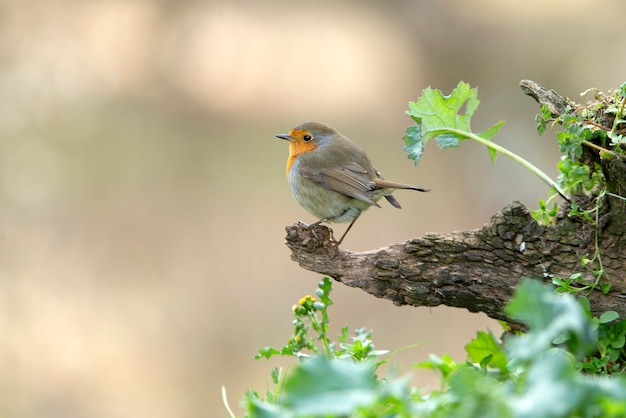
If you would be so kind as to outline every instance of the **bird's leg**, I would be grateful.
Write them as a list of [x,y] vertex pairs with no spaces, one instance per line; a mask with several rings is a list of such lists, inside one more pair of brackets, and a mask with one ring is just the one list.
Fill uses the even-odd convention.
[[306,226],[310,227],[315,226],[316,226],[320,224],[328,221],[328,218],[324,218],[317,221]]
[[338,241],[334,241],[334,242],[337,248],[339,246],[349,231],[355,222],[359,217],[361,213],[361,211],[359,211],[357,215],[354,218],[349,225],[346,230]]

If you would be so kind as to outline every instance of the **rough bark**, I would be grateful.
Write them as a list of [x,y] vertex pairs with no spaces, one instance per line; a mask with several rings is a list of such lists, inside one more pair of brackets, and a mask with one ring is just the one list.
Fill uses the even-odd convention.
[[[606,274],[602,279],[611,283],[609,294],[601,294],[599,285],[593,292],[584,293],[590,300],[593,314],[599,314],[607,310],[614,310],[626,317],[626,218],[623,201],[610,196],[603,199],[598,225],[562,214],[552,226],[540,225],[534,220],[525,206],[518,202],[513,202],[492,217],[491,221],[481,229],[440,234],[429,234],[372,251],[352,252],[337,248],[331,240],[331,230],[323,225],[308,226],[300,223],[287,227],[287,246],[292,250],[292,259],[298,262],[303,268],[329,276],[346,285],[359,288],[377,297],[388,299],[397,305],[428,306],[444,305],[465,308],[472,312],[483,312],[492,318],[506,320],[503,306],[509,300],[516,285],[524,276],[549,281],[554,276],[565,278],[576,272],[582,272],[586,280],[593,283],[595,275],[580,264],[584,255],[593,255],[597,244]],[[554,116],[575,109],[576,105],[552,91],[545,90],[536,83],[525,80],[520,83],[524,92],[537,100],[541,104],[548,104]],[[624,160],[617,155],[601,161],[608,184],[614,184],[616,193],[622,192],[625,175]],[[594,196],[578,198],[577,203],[584,208],[589,206]]]

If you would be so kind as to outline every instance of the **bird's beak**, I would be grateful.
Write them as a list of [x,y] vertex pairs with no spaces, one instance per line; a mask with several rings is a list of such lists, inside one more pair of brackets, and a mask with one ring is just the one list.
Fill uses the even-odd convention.
[[280,134],[276,135],[276,137],[281,139],[288,140],[294,139],[288,134]]

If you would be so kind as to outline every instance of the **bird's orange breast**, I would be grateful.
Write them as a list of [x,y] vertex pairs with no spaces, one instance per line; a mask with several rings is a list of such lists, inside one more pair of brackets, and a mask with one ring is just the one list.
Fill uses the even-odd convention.
[[298,130],[293,130],[290,132],[290,136],[295,139],[289,142],[289,156],[287,162],[286,169],[286,173],[289,177],[289,172],[295,161],[298,156],[303,153],[311,151],[317,148],[317,144],[313,141],[306,142],[302,139],[305,134],[306,136],[306,131]]

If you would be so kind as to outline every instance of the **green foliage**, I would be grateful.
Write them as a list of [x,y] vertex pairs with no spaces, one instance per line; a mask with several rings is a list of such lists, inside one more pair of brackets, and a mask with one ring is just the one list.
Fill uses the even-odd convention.
[[[600,283],[600,291],[605,294],[611,289],[610,281],[600,282],[605,273],[598,244],[598,232],[599,216],[606,194],[621,198],[621,197],[608,192],[600,166],[595,162],[582,158],[584,146],[599,152],[601,158],[610,158],[617,152],[621,152],[621,147],[603,148],[609,141],[611,146],[617,144],[614,140],[624,126],[623,116],[625,83],[617,94],[608,97],[596,92],[595,100],[567,114],[554,119],[546,107],[542,107],[542,114],[538,116],[538,132],[543,134],[543,127],[550,121],[562,124],[564,131],[557,133],[557,141],[561,150],[564,154],[557,166],[560,172],[558,182],[569,195],[592,195],[592,206],[585,210],[572,201],[569,216],[575,216],[596,226],[594,253],[591,257],[584,255],[581,260],[581,266],[596,278],[589,281],[588,276],[580,272],[573,273],[567,278],[553,277],[552,282],[557,286],[556,293],[579,293],[594,290]],[[623,373],[626,369],[626,352],[624,348],[624,336],[626,332],[626,320],[617,322],[617,313],[613,311],[605,312],[598,317],[593,317],[588,299],[581,295],[578,300],[598,336],[594,352],[580,361],[578,367],[588,373],[599,374]],[[540,205],[540,209],[535,213],[535,217],[548,223],[556,217],[556,211],[547,211],[545,205]],[[615,115],[612,132],[605,131],[597,121],[606,114]],[[592,89],[582,94],[585,96],[596,90]],[[556,196],[552,195],[549,200]]]
[[[466,347],[467,361],[457,362],[447,355],[440,357],[433,355],[415,366],[438,371],[441,377],[441,389],[428,394],[421,394],[417,389],[409,387],[408,379],[394,376],[380,378],[376,373],[379,362],[376,355],[358,356],[352,350],[357,344],[325,352],[323,327],[316,329],[314,339],[320,345],[315,355],[303,356],[294,351],[290,355],[299,358],[299,363],[285,379],[276,368],[271,376],[276,388],[263,398],[257,392],[247,392],[244,404],[246,417],[279,418],[312,417],[521,417],[620,417],[626,415],[626,380],[615,371],[615,376],[590,376],[589,372],[609,367],[610,360],[588,363],[589,355],[601,347],[607,350],[623,349],[626,323],[616,322],[616,313],[606,313],[595,321],[591,320],[583,302],[578,303],[571,295],[554,293],[551,287],[527,279],[522,282],[505,310],[512,319],[527,326],[529,332],[510,336],[504,345],[490,332],[480,332]],[[326,307],[330,306],[330,282],[326,277],[317,290],[324,295]],[[294,314],[308,319],[308,311],[295,309]],[[306,306],[311,297],[304,297],[297,306]],[[301,327],[294,321],[294,334]],[[602,328],[602,324],[612,324],[611,328]],[[344,327],[342,335],[349,334]],[[326,315],[326,327],[330,318]]]
[[355,411],[363,410],[361,417],[379,417],[378,412],[392,413],[396,416],[407,416],[410,395],[406,379],[379,380],[374,372],[384,362],[378,359],[389,352],[385,350],[376,350],[371,339],[371,332],[359,327],[351,336],[348,327],[343,327],[336,342],[328,339],[329,318],[328,309],[333,303],[330,297],[332,282],[326,277],[319,283],[316,292],[319,301],[309,295],[302,298],[292,308],[295,318],[292,322],[294,326],[292,335],[281,349],[267,347],[260,350],[256,358],[270,358],[275,355],[292,356],[301,360],[297,368],[283,381],[280,369],[274,369],[271,376],[275,389],[267,391],[264,398],[255,391],[246,392],[247,417],[345,416]]
[[584,312],[572,296],[560,297],[552,293],[552,289],[547,288],[535,281],[525,280],[508,304],[505,310],[509,318],[524,323],[531,329],[541,329],[541,333],[529,333],[511,338],[508,342],[508,350],[515,357],[524,361],[530,360],[538,353],[550,349],[555,339],[559,338],[561,343],[578,358],[591,352],[596,336],[586,318]]
[[[321,300],[317,301],[310,295],[301,298],[298,303],[292,306],[295,319],[293,320],[294,330],[292,336],[282,348],[266,347],[260,350],[255,358],[270,358],[275,355],[305,357],[324,355],[330,358],[351,358],[356,361],[368,361],[389,352],[385,350],[376,350],[371,339],[371,332],[361,328],[357,328],[354,335],[349,335],[349,327],[343,327],[340,334],[337,338],[338,342],[331,341],[327,334],[329,326],[328,308],[333,304],[330,295],[332,284],[329,278],[325,277],[319,284],[315,295]],[[311,335],[311,331],[315,331],[315,335]]]
[[626,350],[625,346],[626,338],[626,318],[619,321],[619,316],[617,312],[613,311],[606,311],[598,317],[594,317],[591,312],[591,308],[589,300],[585,296],[581,296],[576,300],[582,308],[585,314],[587,319],[598,336],[594,351],[588,356],[582,359],[579,364],[579,368],[589,373],[602,375],[605,374],[622,374],[626,372]]
[[[585,99],[585,104],[570,108],[562,115],[553,115],[546,105],[542,106],[540,114],[536,116],[537,131],[541,136],[549,126],[561,126],[562,130],[556,134],[557,143],[563,155],[557,166],[559,170],[558,185],[568,196],[607,194],[624,200],[624,197],[608,192],[605,179],[597,160],[607,158],[615,158],[616,154],[623,154],[626,143],[626,98],[623,94],[626,90],[626,82],[616,92],[606,95],[594,89],[589,89],[581,94]],[[557,214],[549,206],[550,202],[556,198],[558,194],[554,193],[533,214],[538,221],[548,223],[555,220]],[[573,207],[573,215],[578,215],[579,208]],[[590,157],[590,153],[597,153],[599,158]],[[584,149],[590,151],[585,155]],[[597,198],[597,205],[601,204]]]

